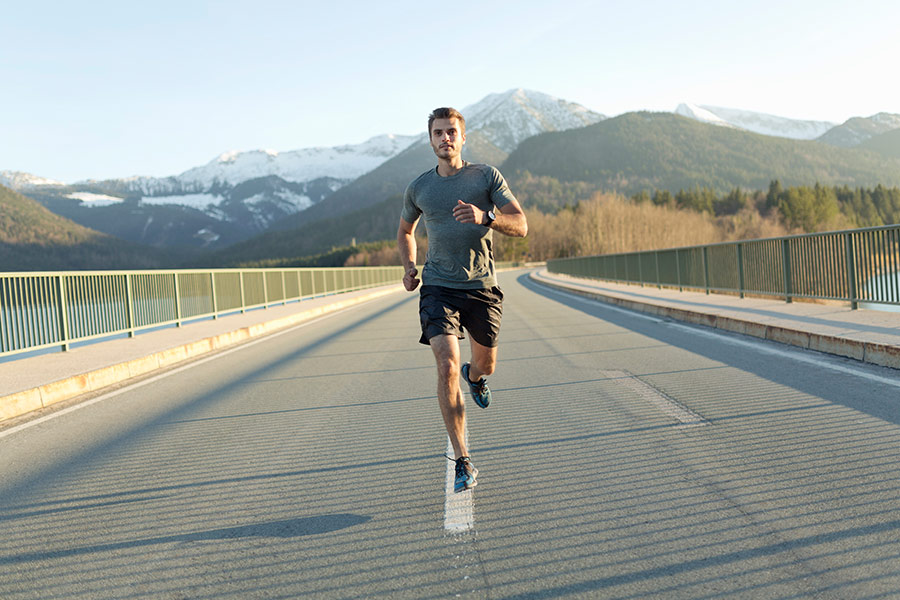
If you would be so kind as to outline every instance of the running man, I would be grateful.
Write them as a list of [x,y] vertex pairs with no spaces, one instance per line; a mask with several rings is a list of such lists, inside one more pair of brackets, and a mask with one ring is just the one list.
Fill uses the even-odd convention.
[[[437,108],[427,119],[430,143],[438,161],[437,166],[414,179],[406,189],[398,233],[398,246],[405,273],[402,283],[409,292],[419,286],[414,232],[420,218],[424,214],[428,237],[428,249],[423,270],[419,309],[422,332],[420,343],[431,346],[437,364],[439,405],[455,456],[456,471],[455,492],[475,487],[477,471],[470,460],[465,438],[466,424],[465,406],[458,378],[465,378],[476,405],[486,409],[492,398],[485,378],[495,371],[503,294],[497,284],[492,248],[492,231],[523,238],[527,232],[526,217],[503,177],[495,167],[465,162],[460,155],[466,138],[464,117],[454,108]],[[471,361],[461,365],[459,339],[465,339],[464,329],[469,335]]]

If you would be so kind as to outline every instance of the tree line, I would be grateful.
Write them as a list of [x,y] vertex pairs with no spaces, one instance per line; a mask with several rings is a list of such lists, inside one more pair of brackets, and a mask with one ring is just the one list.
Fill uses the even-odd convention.
[[778,180],[772,180],[767,191],[750,191],[734,188],[726,194],[720,195],[710,188],[696,187],[689,190],[680,190],[674,194],[666,190],[658,190],[651,193],[644,191],[630,197],[637,202],[650,202],[655,205],[676,207],[719,216],[734,215],[752,206],[764,217],[774,210],[791,233],[808,233],[835,229],[871,227],[900,223],[900,188],[890,188],[880,185],[873,188],[841,186],[827,186],[817,183],[813,186],[792,186],[784,188]]

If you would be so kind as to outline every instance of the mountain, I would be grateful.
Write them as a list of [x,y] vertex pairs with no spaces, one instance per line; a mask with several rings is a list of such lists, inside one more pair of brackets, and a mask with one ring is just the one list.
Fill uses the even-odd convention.
[[191,169],[178,176],[178,180],[188,184],[210,189],[219,184],[236,185],[244,181],[275,175],[288,182],[302,183],[324,178],[345,182],[350,181],[371,170],[388,159],[396,155],[415,140],[415,136],[383,135],[372,138],[361,144],[310,148],[280,153],[273,150],[224,153],[206,165]]
[[[466,144],[463,151],[463,158],[471,162],[481,162],[498,165],[524,140],[539,133],[570,130],[601,121],[606,117],[576,104],[538,92],[520,89],[514,89],[503,93],[489,95],[480,101],[461,110],[466,119]],[[277,224],[275,229],[289,229],[364,208],[392,196],[402,194],[409,182],[419,174],[437,165],[425,131],[417,140],[396,156],[388,160],[372,171],[340,189],[320,203]],[[428,123],[423,122],[423,131]]]
[[629,194],[645,190],[666,189],[673,191],[699,186],[712,188],[724,193],[736,187],[748,189],[766,189],[772,179],[779,179],[784,186],[821,183],[853,186],[900,185],[900,161],[853,149],[837,148],[816,142],[765,136],[731,128],[713,126],[669,113],[638,112],[626,114],[577,130],[539,135],[524,141],[509,157],[501,169],[512,181],[520,174],[551,177],[561,181],[583,181],[605,190],[616,190]]
[[900,128],[900,114],[895,114],[882,112],[870,117],[855,117],[830,130],[818,138],[818,141],[834,146],[845,147],[854,147],[879,134]]
[[858,148],[874,151],[887,157],[900,159],[900,127],[874,136],[859,144]]
[[736,128],[760,134],[802,140],[810,140],[818,138],[837,124],[831,122],[793,119],[757,112],[705,105],[695,105],[683,103],[676,108],[675,113],[702,122],[710,124]]
[[245,263],[270,259],[291,259],[324,253],[333,248],[378,241],[395,239],[402,202],[399,196],[394,196],[377,203],[337,217],[327,218],[286,231],[271,231],[263,235],[218,251],[204,258],[198,266],[233,267]]
[[325,148],[310,148],[281,153],[273,151],[227,152],[202,167],[193,168],[177,176],[162,178],[136,177],[98,181],[88,180],[65,186],[57,182],[43,183],[36,177],[18,173],[14,179],[16,185],[57,213],[84,225],[133,242],[161,247],[217,248],[236,243],[265,231],[274,223],[314,205],[341,187],[395,155],[414,140],[413,136],[383,135],[359,144]]
[[4,186],[0,186],[0,272],[44,270],[97,269],[123,269],[158,268],[165,265],[169,257],[147,248],[143,248],[83,227],[51,212],[37,202]]
[[493,145],[507,153],[511,152],[525,139],[541,133],[574,129],[595,123],[606,117],[591,111],[580,105],[537,92],[521,89],[515,89],[499,94],[489,95],[477,103],[467,107],[460,112],[465,116],[467,131],[476,131]]
[[[701,185],[727,191],[735,186],[763,189],[776,177],[785,185],[816,182],[855,185],[896,185],[898,166],[887,135],[884,147],[834,148],[834,139],[849,136],[871,138],[874,144],[900,121],[900,116],[883,113],[827,129],[831,123],[790,119],[748,111],[704,105],[680,105],[677,110],[690,120],[668,113],[628,113],[610,120],[577,104],[532,91],[517,89],[490,95],[461,111],[467,116],[466,160],[497,165],[534,205],[540,205],[541,186],[567,185],[566,197],[580,197],[596,188],[630,192],[661,188],[675,191]],[[378,210],[393,210],[385,202],[400,195],[410,180],[436,163],[425,132],[410,136],[382,135],[360,144],[279,152],[263,150],[223,153],[208,163],[167,178],[138,177],[82,182],[68,185],[20,172],[1,172],[0,179],[75,223],[127,240],[163,248],[176,248],[182,259],[198,261],[198,255],[236,245],[234,251],[265,259],[270,236],[276,236],[279,256],[297,256],[357,240],[366,242],[374,229],[353,223],[337,224],[340,219],[374,219]],[[229,261],[241,258],[231,252]]]
[[61,182],[44,178],[24,172],[4,170],[6,171],[0,171],[0,185],[14,190],[18,190],[43,186],[61,186],[66,185]]

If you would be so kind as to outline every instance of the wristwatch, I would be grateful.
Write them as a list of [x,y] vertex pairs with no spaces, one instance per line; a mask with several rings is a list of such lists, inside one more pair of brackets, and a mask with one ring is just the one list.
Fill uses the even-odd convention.
[[492,211],[488,211],[484,214],[486,214],[486,222],[482,224],[490,229],[491,224],[496,220],[496,216],[494,212]]

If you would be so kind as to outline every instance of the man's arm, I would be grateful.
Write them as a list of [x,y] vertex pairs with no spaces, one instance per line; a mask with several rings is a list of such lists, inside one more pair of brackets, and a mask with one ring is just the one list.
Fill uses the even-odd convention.
[[398,232],[398,246],[401,263],[405,270],[403,278],[403,283],[407,291],[413,291],[418,287],[420,280],[416,277],[418,273],[416,266],[416,261],[417,247],[414,234],[418,219],[412,223],[407,222],[401,216]]
[[[494,230],[506,235],[516,237],[525,237],[528,229],[526,217],[517,200],[513,199],[495,212],[496,220],[489,226]],[[459,200],[457,206],[453,209],[454,216],[458,222],[484,224],[486,220],[486,213],[474,205],[465,203]]]

